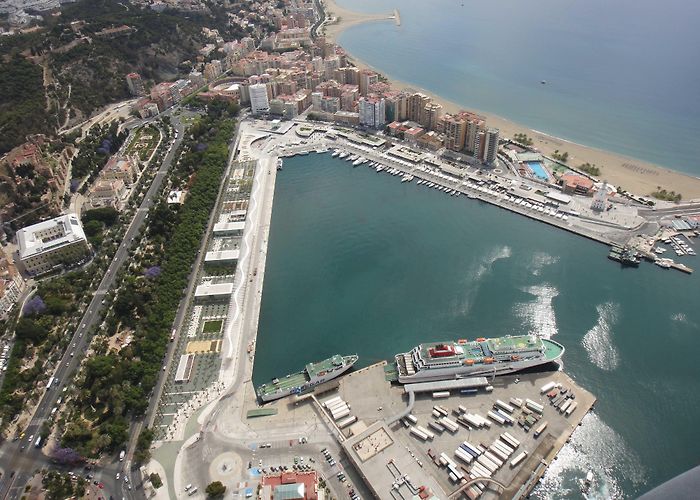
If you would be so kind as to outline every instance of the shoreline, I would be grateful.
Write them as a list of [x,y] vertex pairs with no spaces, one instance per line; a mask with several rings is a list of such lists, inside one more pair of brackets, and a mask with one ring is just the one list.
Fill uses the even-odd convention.
[[[349,60],[361,69],[370,69],[379,73],[386,77],[393,90],[413,89],[428,95],[435,101],[441,104],[445,113],[453,113],[466,108],[484,117],[488,125],[499,129],[502,137],[512,138],[516,133],[524,133],[533,140],[533,146],[543,154],[550,157],[555,150],[569,153],[569,165],[575,168],[584,163],[589,163],[601,167],[601,174],[598,179],[605,180],[634,194],[648,197],[657,187],[682,194],[684,202],[700,199],[700,178],[662,166],[635,158],[585,145],[528,127],[498,115],[459,104],[433,92],[411,83],[399,80],[360,59],[346,49]],[[351,11],[339,6],[334,0],[324,0],[323,4],[327,15],[332,14],[340,18],[339,22],[325,25],[326,39],[334,43],[338,43],[338,37],[349,27],[371,21],[391,20],[388,15],[378,14],[364,14]],[[659,200],[655,200],[660,204],[669,203]]]

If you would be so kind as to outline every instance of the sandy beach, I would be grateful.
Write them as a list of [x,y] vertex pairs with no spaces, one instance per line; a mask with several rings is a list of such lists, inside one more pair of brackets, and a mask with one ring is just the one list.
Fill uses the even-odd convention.
[[[648,195],[659,187],[682,194],[683,201],[700,200],[700,178],[691,176],[657,165],[634,158],[586,146],[542,133],[499,116],[450,101],[427,90],[414,85],[391,78],[390,82],[393,88],[399,90],[408,88],[425,93],[441,104],[445,112],[454,112],[464,109],[474,111],[485,117],[488,125],[500,129],[501,137],[512,137],[517,133],[524,133],[532,139],[536,148],[544,154],[549,156],[556,150],[570,154],[568,164],[575,167],[584,163],[596,164],[601,170],[600,179],[639,195]],[[384,20],[387,24],[387,29],[396,29],[392,13],[380,14],[364,14],[350,11],[339,6],[332,0],[323,0],[327,16],[339,18],[339,22],[325,25],[325,35],[327,40],[336,42],[340,33],[351,26],[366,22]],[[381,68],[375,68],[349,53],[349,59],[359,68],[369,68],[382,74]]]

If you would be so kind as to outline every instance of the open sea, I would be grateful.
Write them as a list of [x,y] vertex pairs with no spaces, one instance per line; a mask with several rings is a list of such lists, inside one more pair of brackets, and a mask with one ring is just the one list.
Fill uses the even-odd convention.
[[[639,269],[624,269],[607,259],[607,247],[466,197],[454,197],[332,158],[328,153],[285,159],[284,169],[278,173],[270,235],[254,375],[255,384],[301,369],[306,362],[319,360],[336,353],[359,353],[361,367],[385,359],[424,341],[533,333],[554,338],[565,345],[564,370],[599,398],[594,413],[588,415],[536,491],[537,498],[582,498],[575,481],[592,468],[598,480],[590,498],[631,498],[698,464],[700,393],[700,279],[645,263]],[[683,261],[698,269],[697,258],[688,257]]]
[[491,0],[336,0],[341,6],[359,12],[389,12],[398,7],[402,23],[397,27],[392,20],[352,26],[340,35],[339,43],[354,55],[391,77],[421,87],[469,108],[493,113],[534,129],[587,145],[659,164],[700,177],[700,30],[696,27],[700,16],[700,2],[685,0],[652,1],[648,0]]

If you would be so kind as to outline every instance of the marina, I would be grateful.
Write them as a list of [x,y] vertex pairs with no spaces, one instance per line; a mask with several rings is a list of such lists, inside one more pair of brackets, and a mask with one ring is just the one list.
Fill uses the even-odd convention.
[[[409,161],[406,153],[392,154],[396,147],[386,151],[380,148],[363,144],[359,141],[347,140],[342,147],[334,147],[331,155],[349,161],[353,167],[366,165],[378,172],[400,177],[402,183],[416,181],[416,185],[436,190],[454,197],[464,196],[469,199],[482,201],[529,218],[560,228],[611,247],[611,259],[636,268],[644,252],[643,248],[636,246],[637,239],[632,236],[632,227],[600,222],[558,202],[559,195],[543,196],[539,191],[534,192],[529,185],[514,186],[512,181],[488,169],[484,170],[475,167],[456,169],[426,158],[421,162]],[[670,240],[677,255],[695,255],[695,251],[686,243],[681,241],[679,235],[678,240]],[[660,267],[676,269],[689,274],[693,272],[692,268],[683,263],[662,261]],[[300,144],[282,152],[282,156],[291,156],[311,150],[313,146]],[[617,247],[629,248],[628,258],[623,259],[617,258]],[[352,135],[344,134],[351,139]]]

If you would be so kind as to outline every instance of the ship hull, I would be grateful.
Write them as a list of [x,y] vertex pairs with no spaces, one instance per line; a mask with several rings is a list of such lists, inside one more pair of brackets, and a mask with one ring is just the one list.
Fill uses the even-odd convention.
[[[463,378],[481,376],[497,376],[511,374],[527,369],[557,361],[562,357],[564,350],[562,345],[555,343],[563,348],[561,352],[558,356],[550,358],[544,356],[536,358],[520,360],[521,361],[508,361],[498,362],[490,364],[466,365],[421,370],[413,374],[404,374],[399,370],[398,377],[398,381],[403,384],[422,382],[427,382],[458,379]],[[396,357],[397,365],[399,357],[404,355],[399,353]]]
[[320,378],[314,381],[310,381],[298,387],[290,388],[289,389],[268,394],[258,394],[258,396],[262,402],[269,402],[284,398],[294,394],[302,394],[310,390],[319,385],[334,379],[342,375],[352,368],[356,361],[348,364],[344,367],[326,376]]

